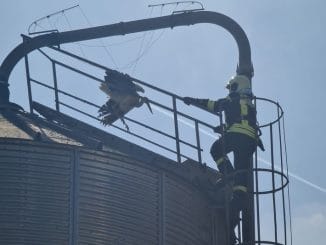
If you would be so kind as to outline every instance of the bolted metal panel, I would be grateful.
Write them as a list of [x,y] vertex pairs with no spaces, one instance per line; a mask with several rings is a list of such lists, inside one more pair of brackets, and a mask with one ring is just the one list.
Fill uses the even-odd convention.
[[0,141],[0,244],[67,244],[69,239],[69,207],[70,175],[71,155],[69,151],[62,149],[57,149],[48,144],[38,144],[28,141],[17,141],[10,143]]
[[80,186],[79,209],[80,207],[79,228],[80,244],[154,244],[158,244],[158,221],[159,217],[158,196],[158,174],[147,166],[133,161],[112,155],[106,154],[97,154],[94,152],[80,152]]
[[210,215],[211,210],[209,204],[203,195],[200,193],[191,185],[175,178],[175,175],[166,175],[165,190],[165,235],[166,245],[176,245],[180,244],[195,245],[201,244],[202,245],[211,245],[212,236],[211,235],[212,230],[211,225],[211,219]]
[[0,139],[0,244],[100,244],[119,245],[124,244],[141,245],[145,244],[162,245],[184,244],[191,245],[212,245],[212,229],[211,205],[206,196],[191,184],[180,177],[172,170],[176,167],[180,170],[184,167],[175,163],[164,169],[155,163],[143,163],[128,156],[114,153],[97,151],[84,148],[59,144],[52,144],[26,140]]

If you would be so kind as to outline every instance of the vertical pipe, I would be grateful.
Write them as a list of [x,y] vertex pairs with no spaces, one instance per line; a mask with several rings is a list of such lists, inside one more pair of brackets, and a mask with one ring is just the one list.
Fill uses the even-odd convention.
[[181,163],[180,148],[180,141],[179,136],[178,121],[177,114],[176,101],[176,97],[174,96],[172,97],[173,101],[173,109],[174,119],[175,133],[176,143],[177,159],[178,163]]
[[[230,235],[232,231],[230,229],[230,206],[229,208],[230,202],[230,194],[226,187],[225,189],[224,200],[226,219],[226,228],[227,226],[226,233],[226,240],[227,244],[230,244]],[[226,158],[225,144],[224,139],[225,141],[225,134],[223,125],[223,115],[222,111],[219,111],[219,116],[220,126],[222,127],[221,134],[221,139],[220,137],[222,148],[222,156]],[[228,176],[224,176],[224,174],[222,175],[222,180],[223,184],[227,184],[228,178]],[[226,173],[225,169],[224,168],[224,172],[225,174]]]
[[27,83],[28,95],[29,105],[30,113],[33,113],[32,98],[31,82],[30,77],[29,64],[28,57],[26,54],[24,58],[25,59],[25,63],[26,75]]
[[225,206],[226,222],[226,228],[227,226],[226,233],[226,240],[227,244],[230,244],[230,235],[232,231],[230,229],[230,206],[229,208],[230,200],[228,190],[227,191],[225,187],[225,191],[224,200]]
[[53,76],[54,88],[55,96],[55,100],[56,110],[59,111],[60,111],[59,102],[58,90],[57,79],[56,66],[54,61],[52,61],[52,66]]
[[242,226],[243,244],[250,245],[254,245],[255,243],[255,221],[254,190],[254,183],[253,162],[253,157],[251,157],[248,169],[247,170],[247,193],[248,195],[247,202],[242,212]]
[[202,164],[201,149],[200,140],[199,129],[198,122],[199,121],[195,120],[195,124],[196,138],[197,144],[198,160],[200,164]]
[[254,245],[255,243],[255,230],[254,201],[254,194],[253,189],[254,191],[253,184],[254,186],[253,175],[253,158],[251,158],[250,162],[250,166],[248,170],[248,197],[247,202],[244,209],[242,213],[243,220],[242,221],[243,244],[250,245]]
[[270,127],[270,134],[271,140],[270,138],[271,150],[271,156],[272,174],[272,185],[273,191],[272,195],[273,199],[273,206],[274,224],[274,235],[275,240],[276,244],[278,240],[277,223],[276,208],[276,204],[275,187],[275,172],[274,159],[274,155],[273,138],[273,129],[271,124]]
[[[279,119],[278,122],[278,132],[280,152],[281,170],[282,175],[284,174],[283,155],[283,146],[281,130],[281,123]],[[285,203],[285,199],[284,188],[282,188],[282,199],[283,217],[284,236],[284,245],[287,245],[287,235],[286,218]],[[278,118],[280,118],[280,107],[278,103],[277,104],[277,108],[278,108],[277,112],[278,114]],[[281,179],[281,186],[284,186],[284,180],[282,176]]]

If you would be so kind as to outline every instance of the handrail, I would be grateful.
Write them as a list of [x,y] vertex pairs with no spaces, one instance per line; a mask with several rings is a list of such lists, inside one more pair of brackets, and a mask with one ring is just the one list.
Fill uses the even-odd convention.
[[[119,130],[129,134],[145,141],[161,148],[172,153],[177,154],[177,152],[167,147],[161,145],[155,142],[144,137],[128,131],[127,130],[114,125],[110,125],[113,127]],[[74,107],[62,102],[60,102],[60,104],[70,109],[80,113],[84,115],[94,119],[98,121],[101,120],[96,117],[92,116],[92,115],[82,111]],[[184,157],[185,158],[189,158],[185,155],[181,154],[180,156]]]
[[[65,50],[54,47],[48,47],[51,49],[74,58],[83,62],[101,69],[105,70],[114,71],[110,68],[102,65],[90,60],[84,58]],[[45,52],[40,49],[39,50],[40,52],[53,63],[60,65],[70,70],[86,76],[90,78],[99,82],[104,82],[104,80],[102,80],[87,73],[68,65],[63,63],[48,56]],[[147,87],[162,93],[169,96],[174,97],[180,100],[184,99],[183,98],[169,91],[162,89],[133,77],[130,77],[133,81]],[[190,120],[199,121],[197,122],[211,129],[215,128],[214,127],[198,119],[192,117],[188,115],[181,112],[177,111],[177,114],[181,116]],[[156,101],[149,99],[149,102],[152,104],[160,107],[171,112],[173,112],[174,111],[170,108],[161,104],[156,102]],[[211,113],[213,112],[207,110],[207,112],[208,112],[214,115],[219,115],[216,113]]]
[[[74,58],[90,65],[104,70],[113,71],[112,69],[108,67],[89,60],[77,55],[65,50],[54,47],[47,47],[49,48],[56,51],[69,56],[70,57]],[[133,81],[140,84],[157,91],[162,93],[176,98],[180,100],[184,99],[183,98],[169,91],[160,88],[140,80],[129,76]],[[104,80],[90,76],[90,75],[84,72],[80,72],[76,69],[51,58],[43,51],[39,49],[40,52],[52,62],[56,62],[57,64],[62,65],[66,68],[70,69],[74,71],[84,75],[85,74],[91,78],[100,82],[104,82]],[[189,116],[185,114],[179,113],[181,115],[185,117],[191,120],[195,118],[189,118]],[[212,112],[208,110],[206,111],[212,114],[217,115],[217,112]],[[167,106],[165,109],[170,110]],[[210,127],[210,125],[206,124],[207,127]],[[200,121],[198,121],[204,124],[206,123]],[[150,101],[154,104],[156,103],[152,101]]]
[[[30,76],[29,80],[39,85],[47,88],[52,90],[56,93],[62,94],[69,97],[94,107],[99,110],[100,106],[79,97],[46,84],[35,79]],[[178,151],[171,150],[170,148],[163,146],[136,134],[111,124],[112,127],[120,130],[130,134],[145,141],[161,148],[175,154],[179,156],[179,158],[182,157],[189,159],[190,158],[183,154]],[[159,130],[145,124],[137,121],[128,117],[123,118],[128,121],[150,130],[171,139],[177,140],[175,139],[178,138]],[[51,59],[54,64],[62,65],[66,68],[86,76],[94,80],[99,80],[99,79],[86,73],[79,71],[79,70],[68,65],[66,65],[53,59]],[[98,121],[100,120],[96,117],[91,115],[61,101],[58,101],[58,104],[62,105],[70,109],[80,113]],[[194,121],[195,125],[198,124],[213,128],[213,126],[178,111],[175,112],[181,115],[190,120]],[[192,148],[198,150],[198,159],[201,164],[201,156],[199,153],[203,151],[199,146],[197,141],[197,146],[190,143],[180,139],[178,139],[179,142]],[[152,100],[149,102],[157,106],[170,111],[173,112],[173,109],[170,108]],[[171,97],[176,96],[173,94],[171,94]],[[153,87],[154,90],[157,87]]]

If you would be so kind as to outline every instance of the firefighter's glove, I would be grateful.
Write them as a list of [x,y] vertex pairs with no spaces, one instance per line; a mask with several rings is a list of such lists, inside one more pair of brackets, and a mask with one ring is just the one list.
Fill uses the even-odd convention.
[[193,98],[189,97],[184,97],[183,99],[184,103],[188,105],[193,104],[197,101]]

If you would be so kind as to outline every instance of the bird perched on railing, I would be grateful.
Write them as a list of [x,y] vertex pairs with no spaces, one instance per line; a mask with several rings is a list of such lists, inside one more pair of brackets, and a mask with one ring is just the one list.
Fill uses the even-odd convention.
[[122,121],[125,126],[128,131],[129,128],[124,119],[124,115],[134,108],[139,107],[146,103],[149,109],[152,113],[148,98],[140,96],[138,92],[144,93],[144,89],[139,85],[134,83],[132,78],[127,75],[114,70],[107,70],[106,72],[105,81],[100,85],[100,89],[109,96],[108,100],[105,104],[101,106],[98,112],[101,119],[101,121],[104,125],[108,125],[114,123],[118,118]]

